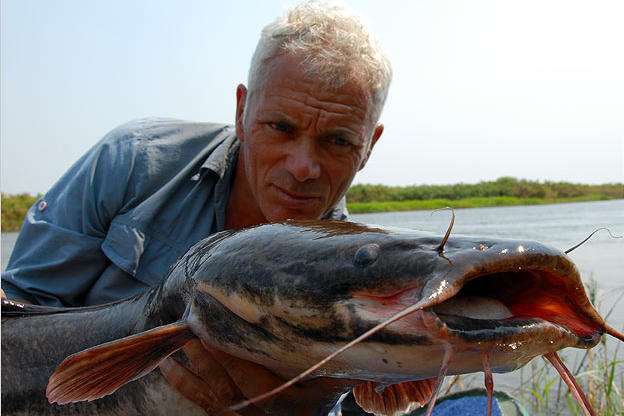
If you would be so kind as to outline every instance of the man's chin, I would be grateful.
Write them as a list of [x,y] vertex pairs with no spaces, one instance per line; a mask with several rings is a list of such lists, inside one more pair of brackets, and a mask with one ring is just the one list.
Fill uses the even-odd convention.
[[318,209],[302,210],[285,209],[281,206],[280,209],[273,210],[270,214],[266,215],[267,220],[270,222],[281,222],[289,220],[317,220],[321,218],[323,214],[322,210]]

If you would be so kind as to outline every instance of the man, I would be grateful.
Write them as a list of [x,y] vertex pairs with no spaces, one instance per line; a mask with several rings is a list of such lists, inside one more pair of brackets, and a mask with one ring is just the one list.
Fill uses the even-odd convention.
[[[8,297],[35,303],[70,306],[98,304],[139,293],[163,280],[170,264],[199,239],[218,231],[289,219],[346,218],[344,196],[357,171],[363,168],[384,127],[377,123],[387,94],[391,76],[390,65],[369,30],[342,7],[306,2],[265,28],[251,63],[247,88],[237,86],[235,127],[157,119],[141,120],[115,129],[85,155],[29,210],[1,284]],[[264,368],[217,351],[208,351],[197,341],[184,348],[190,362],[189,369],[170,358],[160,366],[164,375],[180,392],[212,413],[247,397],[252,397],[282,382]],[[321,379],[299,385],[262,406],[265,410],[312,414],[331,407],[350,382],[338,383]],[[243,411],[252,415],[262,410],[249,408]]]

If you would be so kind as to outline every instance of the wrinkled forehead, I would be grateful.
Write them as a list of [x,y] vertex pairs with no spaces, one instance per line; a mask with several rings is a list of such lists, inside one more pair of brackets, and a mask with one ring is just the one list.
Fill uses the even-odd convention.
[[262,71],[253,84],[249,86],[249,96],[252,97],[257,94],[264,94],[266,90],[289,84],[311,86],[309,93],[318,95],[327,94],[345,94],[365,103],[369,111],[373,104],[373,94],[364,72],[353,66],[320,72],[307,64],[306,57],[285,53],[281,53],[264,61]]

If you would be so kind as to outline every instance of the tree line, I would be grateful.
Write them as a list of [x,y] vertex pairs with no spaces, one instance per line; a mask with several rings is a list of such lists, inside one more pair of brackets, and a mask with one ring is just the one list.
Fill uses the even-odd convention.
[[624,185],[619,183],[596,185],[577,184],[565,182],[533,181],[508,177],[502,177],[494,181],[485,181],[474,184],[466,184],[462,183],[446,185],[419,185],[399,187],[395,186],[360,184],[352,186],[349,190],[346,199],[350,203],[381,202],[408,201],[421,201],[437,199],[443,199],[452,201],[469,198],[512,197],[520,199],[538,199],[549,201],[595,196],[595,199],[617,199],[624,198]]

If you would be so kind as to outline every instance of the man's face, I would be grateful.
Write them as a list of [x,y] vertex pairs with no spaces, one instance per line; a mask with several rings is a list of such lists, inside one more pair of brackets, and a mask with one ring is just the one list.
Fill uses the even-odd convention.
[[239,85],[236,123],[237,135],[241,143],[238,163],[242,164],[248,192],[252,194],[251,205],[255,201],[257,208],[268,221],[282,221],[288,219],[318,219],[327,213],[344,194],[358,170],[363,167],[373,146],[383,131],[383,126],[375,126],[371,119],[372,101],[370,93],[361,83],[354,81],[336,90],[330,89],[317,80],[303,74],[297,58],[289,55],[278,55],[268,65],[268,78],[257,91],[252,93],[245,105],[247,90]]

